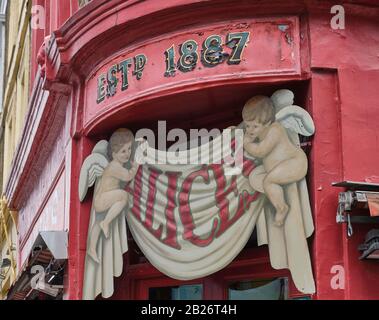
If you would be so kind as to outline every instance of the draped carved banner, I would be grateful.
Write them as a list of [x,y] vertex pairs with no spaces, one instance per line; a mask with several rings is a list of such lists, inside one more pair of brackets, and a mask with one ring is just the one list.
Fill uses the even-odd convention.
[[[297,288],[304,293],[313,293],[315,290],[307,239],[313,232],[313,224],[306,183],[303,175],[298,180],[281,186],[289,210],[283,225],[278,225],[278,210],[268,199],[262,186],[262,177],[267,175],[261,160],[251,156],[244,148],[237,148],[235,139],[231,141],[231,148],[237,153],[242,152],[242,171],[238,174],[230,174],[230,163],[206,164],[160,164],[148,161],[140,166],[134,164],[127,170],[116,162],[125,162],[122,153],[112,152],[117,136],[128,135],[128,130],[122,128],[114,134],[109,142],[101,140],[83,164],[79,184],[79,198],[83,201],[89,187],[95,184],[95,190],[89,230],[84,280],[83,299],[93,299],[101,293],[104,298],[113,295],[113,278],[120,276],[123,270],[123,254],[128,251],[126,221],[136,242],[148,260],[159,270],[171,278],[186,280],[204,277],[225,268],[243,249],[256,227],[259,245],[268,244],[271,264],[276,269],[288,268]],[[303,121],[301,128],[304,135],[313,131],[300,107],[291,106],[276,113],[287,115],[276,119],[288,129],[288,123],[297,123],[294,119],[300,114]],[[147,154],[159,154],[167,159],[174,158],[178,161],[178,154],[160,151],[147,147]],[[129,181],[122,190],[112,190],[111,186],[116,180]],[[219,141],[225,135],[221,135],[210,143],[215,151],[222,145]],[[300,150],[296,130],[292,132],[292,142]],[[189,154],[183,153],[183,158]]]
[[238,176],[225,176],[224,165],[217,164],[206,166],[188,166],[182,167],[166,165],[148,165],[140,168],[129,191],[133,196],[133,202],[128,210],[127,218],[133,237],[147,258],[158,269],[170,277],[182,280],[187,280],[203,277],[221,269],[230,263],[246,244],[254,228],[257,219],[263,207],[264,199],[259,193],[251,189],[248,179],[249,174],[254,167],[253,161],[245,160],[243,173]]

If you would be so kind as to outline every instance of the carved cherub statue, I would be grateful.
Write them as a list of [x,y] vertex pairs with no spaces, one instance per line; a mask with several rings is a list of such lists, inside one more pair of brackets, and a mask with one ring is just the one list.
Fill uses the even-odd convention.
[[135,176],[140,166],[132,160],[130,169],[126,169],[125,165],[130,159],[132,152],[132,145],[134,141],[134,137],[131,131],[127,129],[118,129],[111,137],[109,143],[104,140],[99,142],[95,147],[91,155],[85,161],[81,171],[79,184],[80,200],[83,200],[87,192],[88,188],[96,182],[94,196],[93,207],[97,216],[96,221],[92,226],[89,232],[88,246],[87,253],[95,262],[99,263],[99,259],[97,253],[97,244],[102,230],[106,239],[109,237],[109,232],[110,224],[122,213],[128,202],[128,193],[122,188],[122,184],[131,181]]
[[[275,219],[275,223],[278,227],[283,225],[289,211],[289,207],[284,196],[283,186],[302,180],[306,175],[308,167],[307,158],[300,146],[298,135],[300,133],[307,135],[313,134],[314,130],[313,121],[304,109],[296,106],[288,105],[293,103],[293,93],[288,90],[282,90],[275,93],[272,99],[264,96],[256,96],[250,99],[245,105],[243,111],[243,118],[246,130],[244,138],[244,148],[251,156],[262,160],[263,168],[254,171],[250,174],[249,178],[251,186],[259,191],[264,192],[276,210]],[[296,138],[293,133],[298,137]]]

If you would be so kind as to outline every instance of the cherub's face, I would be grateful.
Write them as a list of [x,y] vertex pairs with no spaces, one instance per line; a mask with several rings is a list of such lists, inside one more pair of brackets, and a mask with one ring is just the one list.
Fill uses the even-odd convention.
[[112,157],[113,155],[113,159],[123,164],[124,164],[129,161],[131,154],[132,147],[132,143],[130,142],[128,143],[127,143],[117,152],[113,152]]
[[247,135],[254,139],[260,136],[269,125],[270,124],[263,124],[260,122],[256,120],[253,120],[249,121],[243,121],[245,122],[246,132]]

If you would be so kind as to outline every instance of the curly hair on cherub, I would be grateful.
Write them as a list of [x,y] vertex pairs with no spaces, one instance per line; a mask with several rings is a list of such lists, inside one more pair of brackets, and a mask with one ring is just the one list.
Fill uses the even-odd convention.
[[275,109],[273,104],[270,98],[265,96],[254,96],[246,102],[242,112],[242,117],[244,121],[251,121],[255,120],[263,124],[271,123],[275,122]]
[[112,153],[114,152],[116,153],[120,151],[120,150],[125,144],[130,143],[134,141],[134,136],[132,132],[128,129],[124,128],[120,128],[113,133],[109,141],[108,148],[108,155],[111,159],[112,157]]

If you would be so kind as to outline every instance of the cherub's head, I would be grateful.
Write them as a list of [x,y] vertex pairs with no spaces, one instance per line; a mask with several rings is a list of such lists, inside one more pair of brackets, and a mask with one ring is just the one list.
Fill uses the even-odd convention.
[[131,154],[132,148],[132,144],[134,140],[133,133],[127,129],[122,128],[115,131],[112,135],[110,139],[108,147],[108,151],[109,155],[112,159],[124,164],[129,161]]
[[242,112],[242,116],[245,124],[246,129],[246,133],[252,137],[257,137],[270,125],[275,121],[275,110],[271,99],[265,96],[255,96],[248,100],[245,105]]

